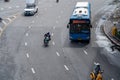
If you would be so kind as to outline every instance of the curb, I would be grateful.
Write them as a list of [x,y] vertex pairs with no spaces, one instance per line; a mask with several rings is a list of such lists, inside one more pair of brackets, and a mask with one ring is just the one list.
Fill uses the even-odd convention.
[[103,26],[102,29],[104,33],[111,42],[115,44],[115,45],[120,47],[120,42],[115,41],[115,39],[113,39],[108,35],[110,34],[107,34],[105,30],[105,26]]

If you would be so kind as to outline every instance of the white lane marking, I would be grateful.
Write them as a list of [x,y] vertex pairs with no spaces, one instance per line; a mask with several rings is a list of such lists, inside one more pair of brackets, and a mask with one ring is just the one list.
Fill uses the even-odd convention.
[[10,18],[6,18],[10,21],[12,20]]
[[65,65],[63,66],[66,68],[64,69],[69,70],[69,68]]
[[53,34],[52,32],[51,36],[55,35]]
[[26,36],[28,36],[28,33],[26,33]]
[[28,45],[26,41],[25,44],[26,47]]
[[52,44],[55,45],[55,42],[53,40]]
[[31,69],[33,73],[34,75],[35,73],[35,72],[34,68],[31,68]]
[[29,30],[31,27],[32,26],[29,26]]
[[84,49],[84,53],[87,55],[88,54]]
[[57,56],[59,56],[61,55],[57,52],[56,51]]
[[112,77],[111,80],[114,80]]
[[28,53],[26,54],[27,58],[29,58],[29,54]]
[[21,6],[16,6],[16,8],[19,8]]
[[13,7],[8,7],[10,9]]
[[4,10],[4,8],[1,8],[1,10]]
[[6,25],[7,23],[6,22],[2,20],[2,23]]

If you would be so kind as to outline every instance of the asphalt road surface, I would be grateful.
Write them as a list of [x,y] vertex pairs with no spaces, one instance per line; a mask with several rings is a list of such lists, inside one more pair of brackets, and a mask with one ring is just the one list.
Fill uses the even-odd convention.
[[[95,23],[97,19],[99,19],[100,15],[98,16],[97,15],[102,9],[102,7],[107,5],[110,1],[102,0],[80,0],[83,1],[87,1],[91,2],[92,8],[92,20],[93,26],[91,34],[91,40],[89,44],[82,42],[75,42],[71,43],[68,38],[68,30],[66,26],[75,5],[78,0],[60,0],[58,4],[57,2],[56,4],[54,0],[40,0],[39,3],[39,12],[33,16],[31,16],[27,17],[23,16],[23,11],[25,4],[24,0],[11,0],[11,2],[9,3],[0,3],[1,12],[0,15],[1,16],[3,15],[5,18],[10,15],[18,13],[17,14],[16,19],[9,24],[3,32],[3,33],[0,38],[0,79],[3,80],[90,80],[89,75],[90,73],[93,69],[94,63],[98,62],[101,64],[102,70],[104,70],[103,76],[105,80],[120,80],[119,75],[120,77],[120,70],[117,66],[112,64],[104,54],[108,54],[108,52],[104,50],[104,47],[99,47],[96,43],[96,38],[95,31],[96,27]],[[49,31],[50,32],[52,36],[52,40],[50,42],[48,47],[43,47],[43,42],[44,34]],[[97,16],[98,18],[96,19]]]

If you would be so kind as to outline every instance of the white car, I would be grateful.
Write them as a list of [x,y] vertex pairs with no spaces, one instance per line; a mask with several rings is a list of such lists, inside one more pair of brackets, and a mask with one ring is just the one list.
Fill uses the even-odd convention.
[[27,7],[23,10],[25,11],[24,14],[26,16],[33,15],[38,12],[38,6],[33,7],[29,6],[30,7]]

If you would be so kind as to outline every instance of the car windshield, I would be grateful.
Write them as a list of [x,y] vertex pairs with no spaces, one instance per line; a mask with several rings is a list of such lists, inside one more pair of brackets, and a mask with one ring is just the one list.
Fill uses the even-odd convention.
[[70,33],[88,33],[90,29],[89,25],[81,24],[70,24]]

